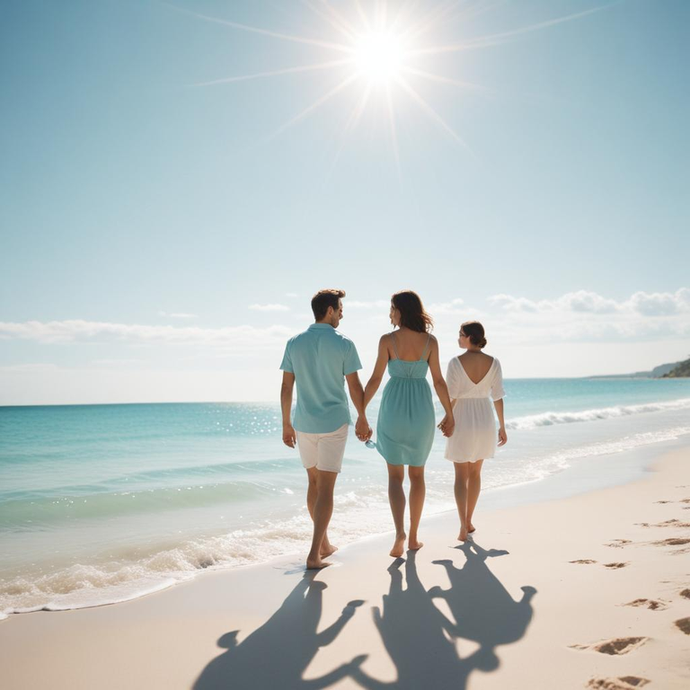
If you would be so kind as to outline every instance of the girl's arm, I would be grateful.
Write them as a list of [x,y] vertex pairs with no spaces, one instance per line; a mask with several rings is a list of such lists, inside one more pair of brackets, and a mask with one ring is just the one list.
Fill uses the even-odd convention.
[[435,390],[440,401],[446,413],[445,417],[438,426],[446,437],[450,437],[453,433],[455,425],[452,406],[447,385],[440,368],[438,341],[432,335],[431,342],[431,348],[428,362]]
[[494,404],[499,421],[498,442],[498,446],[504,446],[507,442],[507,436],[505,428],[504,413],[504,405],[502,397],[501,399],[494,401]]
[[374,369],[370,378],[366,385],[364,393],[364,407],[365,411],[369,403],[376,393],[381,383],[384,372],[389,359],[387,343],[388,334],[380,337],[377,360]]

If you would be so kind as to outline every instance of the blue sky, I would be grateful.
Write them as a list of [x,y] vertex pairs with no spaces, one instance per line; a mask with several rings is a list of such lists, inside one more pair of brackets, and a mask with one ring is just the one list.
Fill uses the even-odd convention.
[[[685,83],[690,48],[685,38],[690,9],[688,2],[549,0],[447,3],[421,0],[398,26],[417,29],[431,13],[448,10],[416,40],[413,49],[476,45],[484,47],[405,56],[406,67],[440,76],[445,82],[407,73],[404,78],[436,113],[436,120],[395,81],[390,86],[396,138],[394,145],[383,84],[377,83],[355,128],[345,128],[369,80],[364,74],[288,128],[286,124],[353,73],[352,65],[203,86],[205,82],[339,60],[343,51],[232,27],[223,21],[327,43],[351,45],[331,11],[362,32],[354,0],[324,2],[118,1],[6,2],[0,11],[0,159],[0,403],[272,399],[283,341],[309,323],[309,298],[319,287],[338,286],[349,292],[342,329],[358,343],[368,373],[379,334],[387,329],[387,300],[396,289],[414,288],[435,311],[438,335],[448,359],[455,351],[454,334],[463,319],[481,317],[508,376],[578,375],[643,369],[690,354],[690,281],[687,270],[690,95]],[[396,9],[411,4],[389,2],[389,23]],[[360,3],[371,19],[376,3]]]

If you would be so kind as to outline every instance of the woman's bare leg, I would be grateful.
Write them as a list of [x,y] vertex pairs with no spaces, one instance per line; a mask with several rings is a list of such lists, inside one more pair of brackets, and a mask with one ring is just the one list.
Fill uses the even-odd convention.
[[469,462],[459,463],[454,463],[455,471],[455,482],[454,489],[456,502],[461,525],[458,540],[465,541],[468,536],[467,511],[468,494]]
[[410,528],[408,548],[412,550],[420,549],[424,544],[418,540],[418,529],[422,514],[425,497],[425,490],[424,467],[410,466],[408,470],[410,481]]
[[391,510],[395,526],[396,534],[394,545],[390,553],[392,557],[401,557],[404,551],[404,544],[406,536],[404,529],[404,516],[406,504],[406,500],[403,488],[404,472],[404,466],[400,465],[392,465],[387,463],[389,481],[388,482],[388,493]]
[[481,472],[483,460],[479,460],[469,464],[468,492],[467,507],[467,525],[469,534],[475,530],[472,520],[473,515],[481,489]]

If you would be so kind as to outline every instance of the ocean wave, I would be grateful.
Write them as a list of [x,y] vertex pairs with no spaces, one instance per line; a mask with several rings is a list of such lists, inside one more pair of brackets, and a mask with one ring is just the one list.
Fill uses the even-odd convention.
[[514,430],[532,430],[540,427],[571,423],[585,422],[616,418],[645,413],[690,409],[690,398],[679,399],[679,400],[631,405],[625,405],[592,409],[575,412],[549,412],[533,415],[518,417],[506,423],[506,428]]
[[[230,529],[225,533],[150,544],[144,554],[137,546],[123,546],[116,552],[96,561],[85,555],[85,562],[32,573],[17,570],[0,578],[0,621],[14,614],[41,610],[52,611],[93,607],[131,600],[194,578],[201,572],[264,563],[278,557],[295,556],[295,566],[300,567],[311,537],[312,523],[304,507],[298,514],[277,516],[261,522],[247,522],[242,529]],[[625,437],[548,451],[544,455],[522,458],[519,464],[509,461],[504,465],[500,453],[492,463],[487,463],[484,479],[484,489],[496,489],[536,481],[562,471],[582,458],[612,454],[678,438],[690,432],[690,426],[677,426],[673,428],[631,434]],[[330,537],[341,546],[392,529],[385,484],[372,479],[362,485],[350,486],[336,493],[335,501],[338,517],[329,528]],[[427,477],[427,495],[426,516],[453,509],[453,473],[449,463],[439,461],[430,465]]]
[[[166,511],[206,507],[225,504],[233,505],[246,504],[264,498],[269,498],[281,493],[281,489],[267,482],[255,481],[230,482],[218,484],[180,486],[155,489],[137,489],[114,493],[79,494],[73,493],[57,497],[37,498],[33,496],[0,502],[0,526],[4,529],[17,530],[23,526],[52,525],[67,521],[73,523],[88,519],[103,519],[134,515],[153,514]],[[282,492],[286,493],[288,489],[283,488]]]

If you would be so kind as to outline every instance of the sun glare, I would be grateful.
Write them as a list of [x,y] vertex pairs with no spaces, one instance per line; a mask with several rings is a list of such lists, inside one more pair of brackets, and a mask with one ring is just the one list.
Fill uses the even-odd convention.
[[400,76],[403,64],[404,52],[400,38],[389,32],[381,31],[366,34],[360,37],[355,44],[355,63],[360,74],[375,82],[388,82]]
[[[430,59],[498,45],[517,36],[581,18],[610,6],[606,5],[497,34],[486,35],[452,44],[436,44],[433,40],[434,29],[463,13],[457,9],[463,0],[430,0],[426,3],[414,2],[399,3],[386,0],[351,0],[347,2],[330,3],[326,0],[303,0],[304,6],[323,22],[323,33],[309,36],[290,34],[222,19],[175,8],[203,20],[221,24],[237,30],[310,46],[322,57],[308,64],[280,66],[272,70],[217,79],[196,84],[196,86],[208,86],[301,73],[328,72],[338,75],[324,93],[277,129],[270,137],[276,136],[304,119],[333,99],[351,98],[351,112],[339,134],[340,144],[334,160],[335,164],[348,136],[354,132],[369,107],[376,118],[382,114],[389,133],[399,173],[400,169],[396,120],[401,117],[402,102],[412,103],[441,130],[462,146],[466,145],[457,133],[424,97],[424,84],[442,84],[466,93],[486,90],[483,86],[469,83],[436,72]],[[464,16],[470,17],[475,10],[469,9],[464,11]]]

